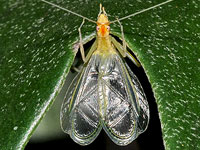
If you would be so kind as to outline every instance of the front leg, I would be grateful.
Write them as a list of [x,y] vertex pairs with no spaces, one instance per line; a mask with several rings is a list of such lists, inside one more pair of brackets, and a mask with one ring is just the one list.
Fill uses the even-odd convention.
[[[114,37],[110,36],[111,41],[113,44],[117,49],[122,56],[125,57],[127,56],[137,67],[140,67],[142,65],[137,61],[138,60],[134,58],[126,49],[124,51],[124,48]],[[126,53],[125,55],[123,54]]]
[[83,20],[79,28],[78,27],[80,41],[79,42],[81,55],[84,63],[86,62],[85,58],[85,54],[83,44],[82,38],[81,29],[85,21],[85,19],[83,19]]
[[118,18],[117,19],[117,20],[119,24],[121,29],[122,39],[123,47],[122,56],[125,57],[126,57],[126,50],[127,52],[126,48],[126,44],[124,36],[123,27]]

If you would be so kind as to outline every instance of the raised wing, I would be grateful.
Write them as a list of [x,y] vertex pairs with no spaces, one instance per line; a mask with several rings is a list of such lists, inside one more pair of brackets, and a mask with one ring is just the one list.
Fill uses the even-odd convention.
[[[102,78],[99,81],[99,97],[101,102],[104,103],[104,114],[102,119],[104,123],[103,122],[103,127],[106,132],[112,140],[114,142],[119,145],[126,145],[128,144],[138,137],[139,134],[145,130],[148,123],[149,117],[149,110],[145,95],[139,82],[135,75],[131,72],[129,68],[127,69],[124,63],[119,55],[115,54],[109,57],[109,71],[105,73],[101,73]],[[101,67],[104,68],[106,67]]]
[[95,67],[94,63],[95,63],[94,57],[91,57],[91,58],[87,66],[88,67],[83,68],[83,71],[74,79],[69,88],[61,108],[61,125],[64,132],[68,133],[73,140],[79,144],[84,145],[91,144],[89,143],[93,142],[98,135],[102,127],[99,115],[98,94],[98,74]]

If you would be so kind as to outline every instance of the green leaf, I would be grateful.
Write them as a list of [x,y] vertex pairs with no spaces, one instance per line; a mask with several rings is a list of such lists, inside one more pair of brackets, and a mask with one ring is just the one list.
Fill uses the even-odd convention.
[[[153,11],[136,16],[133,19],[122,22],[124,26],[125,36],[126,40],[137,56],[142,64],[151,84],[158,107],[160,116],[165,148],[168,150],[177,150],[200,149],[200,104],[200,27],[200,18],[199,11],[200,1],[191,0],[193,1],[182,0],[171,2],[171,3]],[[139,7],[145,8],[148,4],[144,6]],[[134,10],[138,10],[137,6]]]
[[[29,0],[25,1],[0,0],[0,102],[0,146],[2,150],[17,149],[23,149],[34,130],[48,109],[52,104],[55,98],[62,86],[73,60],[78,47],[78,29],[83,19],[52,7],[39,1],[33,1]],[[125,34],[125,38],[128,44],[140,61],[145,70],[151,84],[158,106],[162,127],[164,141],[166,149],[172,150],[177,149],[200,149],[200,89],[200,35],[199,33],[200,29],[199,0],[179,0],[123,21],[122,22]],[[109,16],[110,20],[115,20],[116,17],[120,18],[135,12],[162,2],[164,0],[138,1],[127,1],[105,0],[103,3]],[[99,1],[51,1],[96,21],[99,9]],[[85,43],[91,39],[95,33],[95,25],[87,22],[83,26],[82,33]],[[121,35],[119,26],[111,23],[112,33],[116,35]]]
[[[52,8],[41,2],[37,1],[34,2],[30,1],[13,2],[1,1],[2,6],[0,16],[0,86],[1,84],[0,93],[0,145],[1,149],[9,150],[10,149],[22,149],[28,141],[33,131],[47,110],[51,105],[62,85],[69,69],[73,61],[74,53],[72,48],[76,37],[69,33],[75,26],[65,26],[68,31],[68,32],[63,32],[63,28],[65,27],[59,24],[56,20],[58,14],[57,10]],[[66,38],[69,42],[64,42]]]

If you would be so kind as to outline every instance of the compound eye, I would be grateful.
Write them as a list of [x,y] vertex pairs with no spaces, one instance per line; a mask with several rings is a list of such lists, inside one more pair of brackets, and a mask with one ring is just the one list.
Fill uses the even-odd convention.
[[99,25],[98,27],[97,25],[96,30],[99,31],[100,29]]

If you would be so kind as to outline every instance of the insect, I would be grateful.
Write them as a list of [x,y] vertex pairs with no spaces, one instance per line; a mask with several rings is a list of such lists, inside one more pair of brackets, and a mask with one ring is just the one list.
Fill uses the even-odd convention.
[[[74,141],[81,145],[87,145],[93,142],[99,134],[102,128],[103,128],[112,141],[118,145],[126,145],[130,143],[146,130],[149,120],[149,106],[145,94],[139,81],[126,63],[123,58],[126,56],[131,59],[136,66],[140,66],[139,62],[126,50],[126,43],[124,38],[123,27],[120,22],[120,21],[165,4],[173,0],[169,0],[125,17],[109,22],[105,9],[100,4],[100,10],[97,21],[94,21],[88,18],[52,3],[42,0],[44,2],[69,12],[84,19],[79,29],[80,41],[80,47],[81,55],[85,65],[72,82],[68,90],[62,105],[60,118],[63,131],[69,134]],[[96,39],[86,57],[85,56],[82,41],[81,28],[86,20],[97,24],[96,29]],[[118,22],[121,28],[122,36],[122,45],[110,34],[110,23]]]

